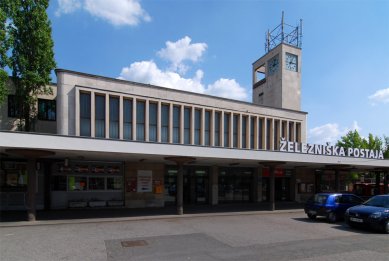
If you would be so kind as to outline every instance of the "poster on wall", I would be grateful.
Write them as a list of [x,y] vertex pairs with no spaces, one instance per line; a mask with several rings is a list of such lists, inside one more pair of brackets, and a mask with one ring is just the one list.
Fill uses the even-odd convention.
[[152,182],[152,171],[150,170],[138,170],[137,175],[137,192],[152,192],[153,185]]

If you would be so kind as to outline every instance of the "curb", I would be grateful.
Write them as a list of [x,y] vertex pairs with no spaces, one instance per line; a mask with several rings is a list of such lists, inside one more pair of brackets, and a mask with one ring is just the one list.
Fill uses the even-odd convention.
[[288,213],[296,213],[303,212],[303,209],[292,209],[290,210],[261,211],[234,212],[209,213],[195,214],[173,215],[144,216],[131,217],[107,218],[70,219],[62,220],[48,220],[9,222],[0,225],[0,228],[25,227],[30,226],[62,225],[71,224],[99,223],[135,221],[161,220],[172,219],[202,218],[205,217],[231,216],[250,215],[266,215]]

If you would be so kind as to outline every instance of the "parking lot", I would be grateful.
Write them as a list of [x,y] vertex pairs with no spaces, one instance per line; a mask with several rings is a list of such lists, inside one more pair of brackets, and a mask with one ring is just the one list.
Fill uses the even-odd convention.
[[350,229],[342,222],[331,224],[320,218],[314,221],[307,219],[303,211],[295,210],[291,212],[264,213],[266,212],[234,213],[223,215],[193,216],[177,218],[172,217],[141,220],[85,223],[71,222],[60,224],[13,227],[0,227],[0,260],[143,260],[388,260],[389,252],[389,236],[371,231]]

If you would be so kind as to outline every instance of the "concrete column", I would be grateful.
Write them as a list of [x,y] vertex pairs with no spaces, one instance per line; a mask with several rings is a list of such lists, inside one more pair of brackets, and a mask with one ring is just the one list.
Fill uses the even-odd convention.
[[233,148],[233,141],[234,135],[233,131],[234,121],[234,115],[232,112],[229,116],[230,120],[229,131],[229,147],[232,148]]
[[169,105],[169,143],[173,143],[173,105],[171,102]]
[[162,112],[161,107],[162,109],[161,101],[158,101],[157,106],[157,142],[160,143],[161,141],[161,122]]
[[238,120],[237,137],[237,146],[238,148],[242,148],[242,133],[243,135],[242,131],[243,127],[242,126],[242,114],[239,114]]
[[27,162],[28,183],[27,186],[28,195],[27,200],[27,207],[28,207],[27,211],[27,215],[28,221],[36,221],[36,159],[34,158],[29,158]]
[[201,110],[201,118],[200,123],[201,121],[200,128],[200,145],[204,146],[205,144],[205,139],[204,135],[205,133],[205,109],[203,108],[199,109]]
[[335,172],[335,192],[340,192],[340,184],[339,173],[339,169],[336,169]]
[[119,99],[119,139],[121,139],[122,141],[124,134],[123,136],[124,120],[123,116],[124,118],[123,107],[124,107],[123,102],[123,96],[120,96]]
[[91,137],[95,137],[95,92],[91,92]]
[[379,195],[380,193],[380,180],[381,174],[378,170],[375,174],[375,188],[374,195]]
[[[80,136],[80,92],[78,88],[75,88],[75,134],[76,136]],[[58,134],[62,134],[61,133],[58,129]],[[58,100],[57,98],[57,102],[58,104]],[[60,118],[62,119],[64,118]],[[60,120],[62,121],[64,120]],[[58,106],[57,107],[58,109]]]
[[192,106],[191,109],[191,116],[190,133],[190,144],[193,145],[194,143],[194,133],[195,117],[195,107]]
[[213,205],[217,205],[218,203],[218,172],[219,168],[216,166],[212,166],[210,174],[210,204]]
[[268,143],[267,136],[267,118],[263,118],[262,120],[263,122],[262,126],[262,130],[263,136],[262,134],[263,139],[262,142],[263,140],[263,145],[262,149],[267,150]]
[[178,163],[177,182],[177,193],[176,197],[177,205],[177,214],[179,215],[183,215],[183,171],[184,171],[182,163]]
[[221,111],[220,118],[221,116],[220,121],[221,119],[220,124],[220,140],[221,138],[220,143],[221,141],[220,146],[223,147],[224,147],[224,111]]
[[210,114],[210,146],[213,147],[215,146],[215,110],[212,110]]
[[269,167],[269,184],[270,194],[269,196],[270,210],[273,211],[275,210],[275,165],[270,164]]
[[132,130],[132,136],[133,134],[132,140],[136,140],[137,138],[137,134],[136,132],[137,128],[136,124],[137,126],[137,118],[136,120],[137,112],[137,100],[134,96],[133,101],[133,107],[132,114],[133,112],[132,123],[133,121]]
[[149,100],[146,100],[145,103],[145,131],[144,135],[145,137],[145,141],[149,141],[149,115],[150,117],[149,112]]
[[180,112],[180,143],[183,144],[184,144],[184,107],[182,104]]
[[110,132],[109,123],[110,119],[109,110],[110,102],[109,97],[111,97],[107,94],[104,95],[105,99],[105,138],[110,138]]

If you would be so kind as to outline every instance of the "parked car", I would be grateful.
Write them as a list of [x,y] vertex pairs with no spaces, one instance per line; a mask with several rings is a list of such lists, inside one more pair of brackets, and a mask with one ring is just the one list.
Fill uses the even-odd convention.
[[356,226],[369,227],[377,230],[381,230],[386,233],[389,233],[389,194],[385,195],[378,195],[371,198],[362,204],[357,206],[352,207],[348,209],[345,214],[345,220],[348,225],[352,227]]
[[363,199],[353,194],[345,193],[318,193],[308,199],[306,203],[304,208],[305,212],[310,219],[314,219],[318,216],[326,217],[328,222],[332,223],[338,220],[343,218],[346,210],[351,207],[362,203]]

